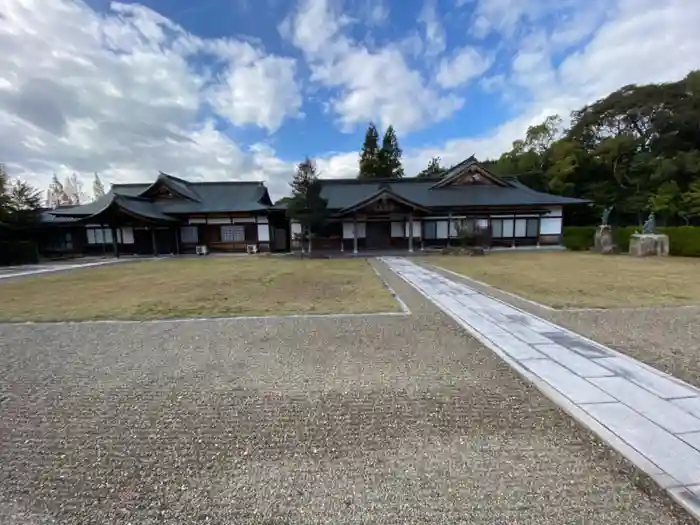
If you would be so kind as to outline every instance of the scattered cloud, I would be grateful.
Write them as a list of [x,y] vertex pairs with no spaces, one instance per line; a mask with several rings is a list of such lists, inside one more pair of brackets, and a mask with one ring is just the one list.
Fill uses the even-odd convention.
[[420,71],[409,66],[403,54],[400,46],[392,44],[376,49],[370,49],[364,44],[354,41],[343,29],[350,25],[351,20],[339,12],[329,0],[301,0],[296,11],[282,23],[281,34],[286,37],[302,52],[311,70],[311,81],[333,90],[327,106],[343,130],[349,131],[374,119],[383,127],[393,124],[400,133],[406,133],[449,117],[463,106],[465,99],[455,94],[444,94],[429,83]]
[[443,53],[446,48],[446,34],[437,12],[437,0],[425,0],[423,6],[419,15],[418,20],[424,26],[425,38],[425,54],[429,57],[434,57]]
[[[197,178],[235,178],[248,175],[256,164],[255,152],[247,152],[218,130],[213,114],[206,114],[206,103],[212,103],[218,118],[230,120],[234,125],[250,124],[274,132],[285,118],[298,116],[302,100],[295,79],[295,60],[271,55],[247,42],[231,39],[203,40],[146,7],[130,4],[112,3],[110,12],[100,15],[81,2],[57,0],[48,3],[35,0],[9,0],[3,4],[0,31],[0,154],[13,174],[22,175],[38,186],[45,186],[52,172],[91,174],[98,171],[106,181],[131,181],[153,176],[159,169]],[[196,68],[194,58],[208,56],[218,69]]]
[[[88,176],[97,171],[108,182],[145,180],[159,169],[194,179],[258,179],[267,181],[275,197],[287,193],[296,154],[314,153],[323,176],[356,176],[358,153],[315,150],[313,140],[321,134],[362,129],[370,119],[383,128],[393,123],[405,145],[415,130],[430,128],[430,141],[404,148],[405,172],[419,172],[435,154],[449,164],[475,152],[481,158],[498,156],[531,125],[554,113],[564,115],[626,84],[674,80],[700,66],[700,3],[689,0],[606,0],[544,2],[540,0],[455,0],[448,6],[467,21],[457,31],[446,17],[446,0],[429,0],[417,6],[411,25],[395,26],[405,4],[390,0],[305,0],[264,2],[275,7],[282,43],[266,38],[205,37],[140,4],[113,2],[105,12],[97,12],[81,0],[4,0],[0,13],[0,157],[13,175],[19,175],[44,188],[54,171],[61,177],[74,172]],[[476,91],[500,96],[512,117],[495,127],[479,129],[469,136],[446,139],[461,117],[475,122],[492,108],[469,106]],[[284,135],[286,124],[303,122],[310,140],[303,147]],[[253,17],[257,5],[254,1],[244,11]]]
[[438,84],[444,88],[454,88],[465,84],[472,80],[481,76],[488,70],[493,62],[493,59],[482,55],[478,50],[470,46],[459,49],[449,58],[443,58],[440,63],[436,77]]

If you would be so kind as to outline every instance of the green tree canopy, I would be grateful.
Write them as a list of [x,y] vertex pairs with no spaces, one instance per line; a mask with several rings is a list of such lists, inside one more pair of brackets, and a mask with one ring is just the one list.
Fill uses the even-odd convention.
[[700,123],[700,72],[693,72],[679,82],[624,87],[593,103],[573,112],[568,127],[563,127],[561,118],[550,116],[542,124],[530,127],[522,140],[514,141],[512,149],[490,164],[494,172],[506,175],[515,175],[532,189],[588,199],[596,204],[588,212],[580,214],[580,222],[596,222],[602,207],[615,204],[617,222],[638,225],[651,210],[658,214],[661,221],[669,225],[700,221]]
[[429,162],[427,167],[418,173],[417,177],[440,177],[446,173],[449,170],[441,165],[441,158],[438,156],[434,156],[436,157],[431,158]]
[[377,173],[377,178],[402,178],[404,174],[401,160],[402,154],[394,128],[390,125],[387,129],[383,137],[382,144],[378,157],[379,161],[379,167]]
[[365,179],[378,178],[380,169],[380,161],[379,157],[380,153],[378,132],[374,124],[370,123],[366,131],[364,140],[359,157],[359,179]]
[[287,213],[288,217],[299,222],[302,226],[303,235],[308,239],[310,251],[312,236],[320,230],[324,224],[326,218],[327,200],[321,197],[322,186],[317,176],[317,168],[314,159],[307,158],[297,166],[297,170],[291,183],[292,195],[288,201]]

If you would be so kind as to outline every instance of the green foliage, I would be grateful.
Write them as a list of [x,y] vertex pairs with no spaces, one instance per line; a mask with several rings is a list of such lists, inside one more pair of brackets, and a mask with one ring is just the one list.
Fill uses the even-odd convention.
[[0,242],[0,266],[26,264],[35,264],[39,262],[38,253],[36,246],[33,242],[25,241],[10,241],[6,242]]
[[629,227],[621,227],[613,229],[613,235],[615,243],[620,253],[628,253],[629,249],[630,239],[631,235],[637,232],[641,232],[641,226],[631,226]]
[[670,246],[670,254],[676,256],[700,257],[700,227],[686,226],[671,228],[659,228],[659,233],[668,234]]
[[383,137],[381,148],[378,143],[379,139],[377,130],[373,123],[370,123],[366,132],[362,149],[360,153],[359,162],[359,179],[396,178],[402,178],[404,173],[401,161],[402,153],[393,125],[388,127]]
[[287,216],[299,222],[307,235],[317,233],[322,227],[325,222],[326,216],[327,200],[321,197],[322,186],[317,177],[316,162],[308,157],[297,166],[297,170],[291,183],[292,189],[292,196],[288,199]]
[[563,233],[563,243],[566,248],[573,251],[586,251],[590,249],[594,246],[596,227],[583,226],[583,227],[572,226],[564,228]]
[[378,132],[374,124],[370,123],[366,132],[364,141],[359,158],[359,179],[366,179],[377,178],[380,169],[379,152],[380,154]]
[[440,157],[437,156],[432,158],[429,162],[427,167],[419,173],[418,173],[417,177],[440,177],[444,175],[448,170],[448,169],[442,166]]
[[0,222],[12,223],[21,225],[35,221],[38,217],[38,212],[41,205],[41,201],[40,192],[28,183],[18,179],[11,183],[9,181],[5,170],[4,165],[0,164]]
[[573,112],[569,129],[561,129],[561,119],[549,116],[543,123],[529,128],[523,139],[514,141],[511,149],[492,164],[494,172],[504,175],[517,175],[520,180],[534,189],[591,200],[596,205],[586,212],[576,214],[578,224],[596,224],[601,208],[615,203],[617,224],[638,225],[653,210],[663,225],[700,224],[700,132],[697,124],[700,120],[700,72],[692,72],[684,79],[673,83],[625,86],[604,98]]
[[378,155],[379,163],[378,178],[402,178],[404,173],[401,161],[402,153],[394,128],[390,125],[387,129],[384,135],[381,149]]

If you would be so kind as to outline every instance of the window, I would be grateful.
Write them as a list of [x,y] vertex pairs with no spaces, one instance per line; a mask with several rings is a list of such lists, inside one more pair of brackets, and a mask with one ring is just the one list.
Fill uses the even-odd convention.
[[527,219],[519,219],[515,220],[515,231],[514,236],[517,237],[525,237],[526,233]]
[[425,239],[437,239],[437,221],[427,221],[423,223],[423,234]]
[[503,221],[499,219],[495,219],[491,221],[492,238],[499,238],[503,237]]
[[88,228],[87,231],[87,244],[108,244],[112,243],[112,231],[108,228]]
[[539,232],[539,219],[535,218],[527,219],[526,236],[531,238],[533,237],[537,237]]
[[224,226],[221,226],[221,242],[241,242],[245,241],[245,230],[244,226],[240,225],[228,225]]
[[198,230],[197,226],[184,226],[180,228],[181,239],[183,243],[196,244],[198,241]]
[[509,238],[513,237],[514,233],[514,220],[512,219],[504,219],[502,222],[503,226],[502,237],[507,238]]

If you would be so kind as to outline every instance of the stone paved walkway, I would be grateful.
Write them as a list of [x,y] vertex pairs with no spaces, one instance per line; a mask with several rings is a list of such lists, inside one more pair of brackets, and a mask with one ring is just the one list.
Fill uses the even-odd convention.
[[454,281],[402,258],[383,258],[389,268],[427,297],[580,422],[585,425],[650,476],[696,517],[700,518],[700,390],[688,384],[602,345],[505,303],[491,298],[463,284]]
[[0,268],[0,280],[49,273],[99,266],[129,261],[135,259],[107,259],[88,262],[66,263],[41,264],[33,265],[25,265],[2,268]]

